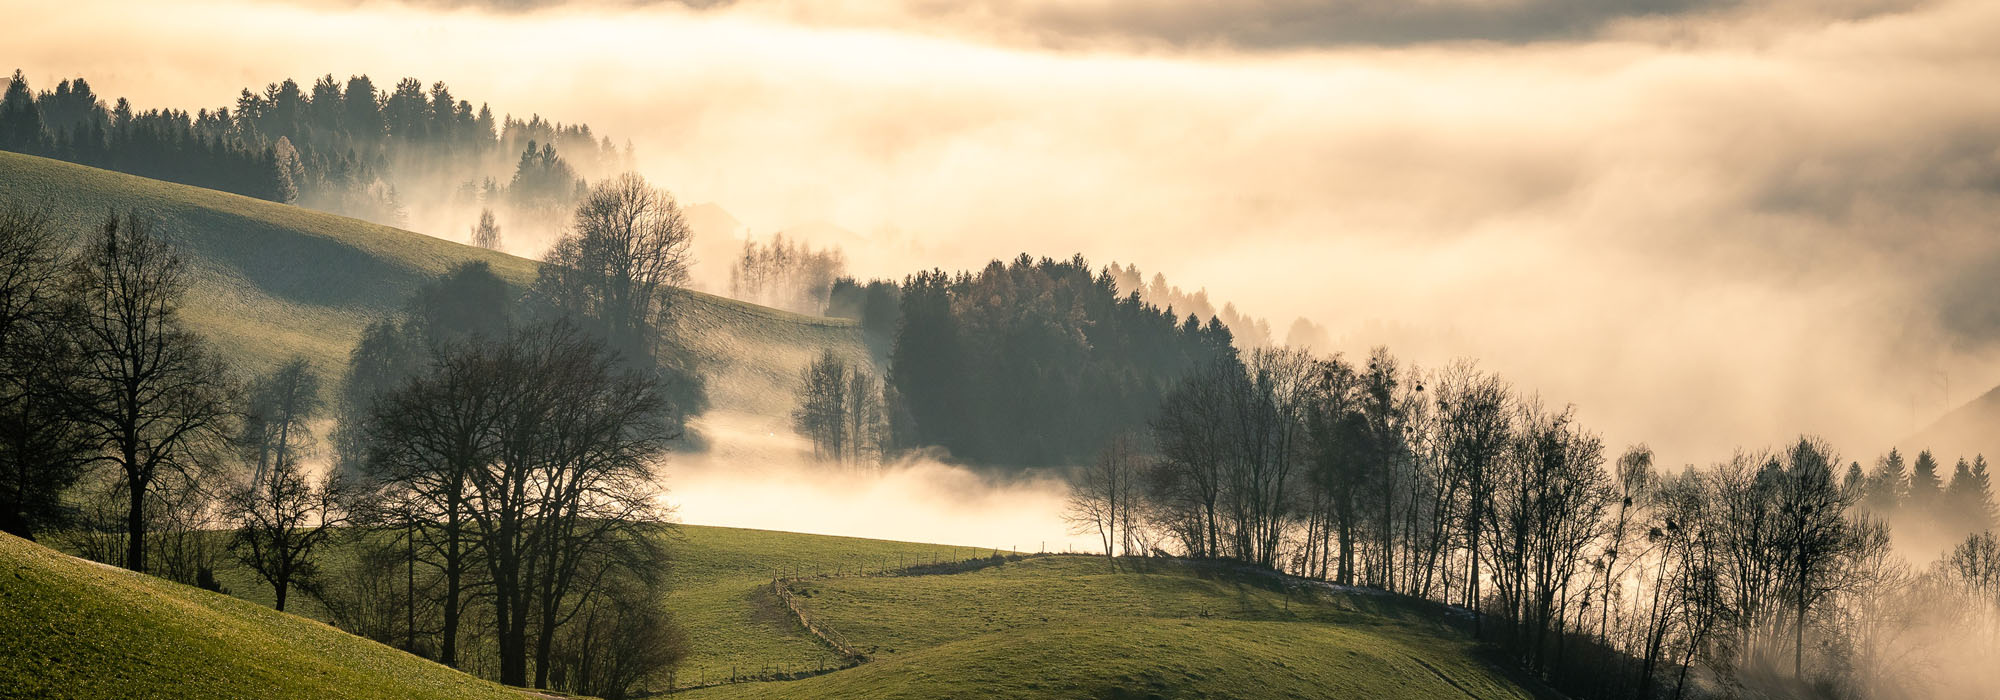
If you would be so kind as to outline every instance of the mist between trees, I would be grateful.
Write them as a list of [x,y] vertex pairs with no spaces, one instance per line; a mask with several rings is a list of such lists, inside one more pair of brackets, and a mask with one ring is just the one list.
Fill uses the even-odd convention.
[[767,244],[747,239],[731,270],[728,290],[730,297],[763,305],[811,315],[823,315],[827,310],[828,299],[835,282],[843,277],[845,268],[844,256],[838,248],[815,250],[804,242],[788,239],[777,233]]
[[[521,120],[455,97],[447,84],[407,77],[384,89],[365,74],[337,80],[329,73],[305,85],[288,78],[257,91],[245,87],[232,105],[189,112],[157,109],[141,111],[122,97],[108,104],[83,77],[60,81],[54,89],[36,93],[17,69],[0,100],[0,148],[302,206],[397,227],[417,229],[485,247],[537,254],[552,241],[545,232],[560,227],[587,190],[585,180],[607,179],[633,167],[632,146],[619,147],[586,125],[552,122],[535,115]],[[503,227],[535,235],[515,241],[502,236]],[[459,218],[477,212],[477,224]]]
[[[1894,450],[1866,469],[1810,435],[1775,450],[1745,450],[1711,466],[1664,467],[1643,444],[1613,456],[1568,406],[1553,407],[1465,360],[1433,371],[1406,366],[1381,347],[1359,362],[1282,347],[1241,351],[1219,319],[1184,321],[1118,286],[1132,271],[1023,257],[972,273],[925,272],[896,283],[836,284],[832,312],[858,318],[888,359],[888,380],[878,392],[860,364],[827,353],[802,374],[797,425],[826,460],[854,461],[846,446],[855,434],[883,455],[918,446],[945,446],[954,458],[988,466],[1076,463],[1067,513],[1078,534],[1094,534],[1107,554],[1221,559],[1435,600],[1468,611],[1474,631],[1568,694],[1586,697],[1677,697],[1758,693],[1879,697],[1981,696],[1993,686],[1983,664],[1953,662],[2000,650],[2000,590],[1992,535],[1994,513],[1984,458],[1961,459],[1949,478],[1927,452],[1908,473]],[[1905,546],[1891,548],[1891,522]],[[989,442],[1007,434],[1037,439]]]
[[[271,587],[281,611],[302,592],[341,628],[506,683],[618,698],[666,673],[684,657],[689,642],[661,604],[668,521],[655,470],[688,411],[701,409],[701,386],[667,328],[675,289],[684,282],[688,232],[672,199],[635,176],[623,176],[587,191],[532,288],[513,289],[480,263],[462,265],[417,292],[400,316],[371,325],[350,358],[336,401],[325,403],[320,369],[300,358],[246,382],[230,374],[178,313],[188,283],[187,266],[139,215],[112,215],[71,252],[59,223],[12,206],[0,216],[0,395],[0,500],[6,532],[51,542],[97,560],[217,590],[216,569],[230,555]],[[336,422],[323,446],[314,430],[329,416]]]

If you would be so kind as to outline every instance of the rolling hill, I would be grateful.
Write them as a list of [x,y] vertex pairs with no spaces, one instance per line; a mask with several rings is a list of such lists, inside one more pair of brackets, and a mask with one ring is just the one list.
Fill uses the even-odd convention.
[[181,698],[207,700],[234,698],[397,698],[436,700],[523,700],[528,694],[503,687],[309,620],[246,601],[74,558],[9,535],[0,534],[0,662],[0,696],[26,698]]
[[870,660],[852,668],[799,680],[725,685],[694,691],[690,697],[932,698],[990,696],[1016,698],[1227,698],[1324,697],[1417,698],[1528,698],[1531,693],[1483,660],[1444,608],[1393,596],[1339,589],[1255,571],[1167,560],[1131,561],[1115,573],[1102,558],[1065,555],[1003,560],[963,573],[795,578],[777,584],[812,622]]
[[[1398,598],[1324,587],[1260,573],[1165,561],[1114,574],[1102,559],[1071,557],[985,559],[988,565],[909,570],[912,564],[977,560],[996,552],[925,544],[686,525],[670,534],[675,560],[667,603],[694,641],[692,656],[673,681],[698,698],[1171,697],[1532,697],[1531,692],[1484,659],[1444,608]],[[0,695],[71,697],[138,696],[200,699],[248,697],[503,698],[521,695],[313,622],[314,605],[302,599],[293,616],[267,610],[269,590],[235,563],[217,574],[240,600],[76,560],[18,539],[0,539]],[[181,247],[197,277],[184,313],[233,366],[253,372],[300,353],[334,374],[366,323],[392,312],[428,277],[466,260],[484,260],[515,286],[534,279],[535,262],[343,217],[28,156],[0,152],[0,199],[42,208],[79,235],[112,210],[144,213]],[[706,460],[734,468],[798,448],[783,436],[798,370],[824,348],[867,362],[858,327],[690,292],[681,302],[678,333],[708,384],[710,409],[694,421]]]
[[1898,446],[1912,456],[1920,450],[1930,450],[1948,467],[1960,457],[1970,459],[1975,455],[1986,455],[1989,459],[2000,458],[2000,386],[1956,408],[1925,428],[1899,442]]
[[[189,321],[231,364],[247,371],[265,371],[293,354],[305,355],[324,371],[338,374],[345,366],[345,357],[369,321],[394,313],[424,281],[465,261],[487,261],[502,279],[525,288],[535,278],[537,262],[453,242],[303,208],[26,155],[0,152],[0,202],[12,201],[48,212],[64,227],[81,235],[111,211],[134,211],[152,219],[160,232],[177,243],[197,278],[183,309]],[[720,417],[752,418],[751,431],[790,411],[791,385],[801,367],[823,348],[832,348],[858,361],[868,361],[858,327],[851,321],[804,316],[696,292],[687,292],[679,310],[679,335],[708,381],[711,408]]]
[[[941,545],[736,528],[680,525],[666,535],[672,559],[666,605],[695,641],[683,671],[683,678],[754,676],[786,669],[819,668],[837,665],[842,659],[801,628],[779,608],[770,593],[771,581],[782,576],[848,575],[883,572],[907,564],[936,561],[950,562],[988,556],[991,550]],[[271,588],[250,569],[225,556],[218,564],[217,579],[230,594],[269,608],[275,599]],[[289,612],[324,620],[326,611],[308,595],[297,595],[288,602]],[[325,554],[328,558],[347,556],[342,542]]]
[[[652,679],[649,689],[687,688],[691,698],[933,698],[983,695],[1022,698],[1538,697],[1532,686],[1490,663],[1457,624],[1460,616],[1436,604],[1232,567],[1170,560],[1129,561],[1115,573],[1097,556],[1024,556],[962,547],[730,528],[683,526],[669,534],[674,561],[666,604],[695,644],[676,677]],[[270,589],[229,560],[217,575],[238,600],[73,559],[16,539],[0,547],[0,638],[38,639],[50,619],[88,632],[0,649],[1,666],[53,668],[52,675],[79,674],[104,663],[116,679],[130,660],[101,650],[122,647],[128,637],[162,638],[165,646],[240,655],[261,669],[273,666],[262,654],[312,659],[308,650],[291,650],[303,632],[276,642],[261,636],[260,624],[332,635],[313,647],[358,646],[381,653],[398,653],[292,615],[269,611]],[[238,698],[230,677],[190,671],[181,679],[197,690],[165,697]],[[253,619],[252,623],[199,617],[199,623],[154,620],[155,609],[205,616],[190,600]],[[414,666],[383,665],[384,672],[404,677],[435,666],[405,656]],[[171,635],[210,628],[228,632],[195,644]],[[114,593],[92,593],[84,585],[101,579],[118,585]],[[830,637],[868,659],[859,664],[827,642]],[[303,596],[293,611],[311,618],[320,611]],[[348,697],[406,697],[371,687]],[[45,601],[86,600],[53,614]],[[59,652],[72,643],[92,650],[79,656]],[[806,630],[801,613],[825,636]],[[296,697],[321,696],[304,687]]]

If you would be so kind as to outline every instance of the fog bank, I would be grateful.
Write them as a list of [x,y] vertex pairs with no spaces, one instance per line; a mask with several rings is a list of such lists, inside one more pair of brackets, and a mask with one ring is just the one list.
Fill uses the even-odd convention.
[[689,427],[701,435],[703,446],[671,455],[664,467],[669,500],[684,523],[924,542],[1017,551],[1099,551],[1094,536],[1073,536],[1061,516],[1067,488],[1052,474],[1004,478],[982,474],[923,455],[912,455],[883,466],[854,466],[813,461],[809,443],[770,418],[721,409],[696,418]]

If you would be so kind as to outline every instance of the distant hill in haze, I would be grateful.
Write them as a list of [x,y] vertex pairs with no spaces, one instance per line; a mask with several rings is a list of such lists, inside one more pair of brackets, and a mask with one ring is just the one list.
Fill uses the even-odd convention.
[[1948,465],[1960,457],[1971,458],[1982,453],[1990,458],[2000,457],[2000,387],[1995,387],[1976,398],[1954,409],[1931,424],[1899,442],[1899,447],[1910,454],[1928,448],[1940,461]]

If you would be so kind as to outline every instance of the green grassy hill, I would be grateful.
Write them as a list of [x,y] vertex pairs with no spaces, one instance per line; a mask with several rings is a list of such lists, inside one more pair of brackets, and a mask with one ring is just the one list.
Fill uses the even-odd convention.
[[[988,559],[992,550],[746,529],[682,526],[669,535],[673,561],[667,605],[692,638],[692,654],[673,681],[679,687],[711,685],[688,693],[690,698],[939,698],[987,695],[1013,698],[1347,698],[1526,698],[1534,695],[1486,660],[1444,607],[1396,596],[1347,591],[1255,571],[1161,560],[1134,562],[1113,573],[1102,558],[1074,556],[1033,557],[956,573],[905,575],[910,565]],[[850,668],[844,656],[805,628],[772,585],[781,577],[792,602],[820,628],[871,660]],[[217,574],[235,595],[269,606],[272,592],[249,572],[232,565]],[[296,613],[317,614],[309,599],[300,598]],[[797,680],[722,681],[780,676],[810,676]],[[664,691],[670,679],[657,678],[647,686]]]
[[839,665],[840,657],[799,627],[768,588],[773,579],[789,575],[879,572],[906,563],[935,560],[954,561],[984,555],[987,551],[961,547],[732,528],[684,526],[677,531],[668,606],[696,641],[684,674],[695,679],[725,677],[733,672],[744,675]]
[[379,698],[457,700],[519,700],[529,696],[303,618],[273,611],[259,604],[77,559],[8,535],[0,534],[0,696],[27,698],[181,698],[211,700],[234,698]]
[[[959,561],[991,554],[987,549],[747,529],[681,525],[667,535],[672,558],[667,606],[695,641],[684,671],[682,684],[738,674],[750,677],[783,671],[837,666],[842,658],[802,629],[769,589],[773,579],[786,576],[877,574],[910,564]],[[225,556],[215,575],[229,594],[268,608],[274,603],[274,591],[250,569]],[[325,610],[308,595],[292,596],[287,611],[325,620]],[[337,544],[322,556],[346,557],[343,544]]]
[[1273,575],[1167,561],[1137,562],[1116,573],[1100,557],[1052,556],[1015,561],[969,572],[937,575],[804,578],[788,583],[793,600],[820,626],[872,660],[857,667],[801,680],[728,685],[695,691],[689,696],[703,700],[784,696],[824,698],[949,698],[953,697],[1092,698],[1525,698],[1533,695],[1483,660],[1443,608],[1394,596],[1338,591]]

